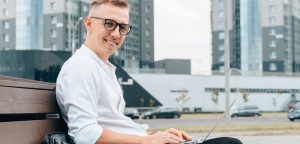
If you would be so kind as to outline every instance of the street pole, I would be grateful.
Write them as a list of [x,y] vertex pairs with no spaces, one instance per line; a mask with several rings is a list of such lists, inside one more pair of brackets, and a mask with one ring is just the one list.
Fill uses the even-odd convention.
[[224,44],[225,48],[224,50],[225,60],[224,64],[225,80],[225,114],[226,119],[230,119],[229,111],[229,107],[230,97],[229,98],[230,92],[230,88],[229,84],[230,76],[230,56],[229,39],[229,20],[228,20],[230,15],[229,15],[228,11],[229,5],[229,1],[231,0],[225,0],[224,6],[225,14],[225,21],[224,38]]
[[72,55],[74,55],[76,48],[76,33],[80,23],[83,19],[82,17],[79,17],[74,26],[72,36]]

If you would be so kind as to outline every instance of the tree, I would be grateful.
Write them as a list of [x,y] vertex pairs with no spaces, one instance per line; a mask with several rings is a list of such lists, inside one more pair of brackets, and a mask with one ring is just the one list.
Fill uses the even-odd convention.
[[180,92],[181,92],[181,95],[180,95],[175,99],[181,110],[183,108],[186,103],[186,102],[190,100],[190,97],[186,96],[188,95],[188,90],[187,90],[183,88]]

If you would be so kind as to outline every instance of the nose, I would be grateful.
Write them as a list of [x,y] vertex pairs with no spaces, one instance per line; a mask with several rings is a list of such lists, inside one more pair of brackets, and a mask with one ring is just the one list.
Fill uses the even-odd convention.
[[119,26],[115,26],[117,27],[111,32],[111,34],[113,37],[118,38],[120,37]]

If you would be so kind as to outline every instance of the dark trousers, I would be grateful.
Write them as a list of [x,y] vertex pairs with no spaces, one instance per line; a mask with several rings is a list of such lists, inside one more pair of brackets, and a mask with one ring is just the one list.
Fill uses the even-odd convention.
[[217,138],[209,139],[203,142],[203,144],[241,144],[243,143],[239,140],[235,138],[227,137],[221,137]]

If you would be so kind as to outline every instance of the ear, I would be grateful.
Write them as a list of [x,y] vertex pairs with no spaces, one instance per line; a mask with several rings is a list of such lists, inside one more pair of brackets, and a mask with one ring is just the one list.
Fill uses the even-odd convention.
[[89,17],[85,17],[84,22],[85,27],[87,32],[90,32],[91,30],[91,24],[92,26],[91,21],[91,19]]

